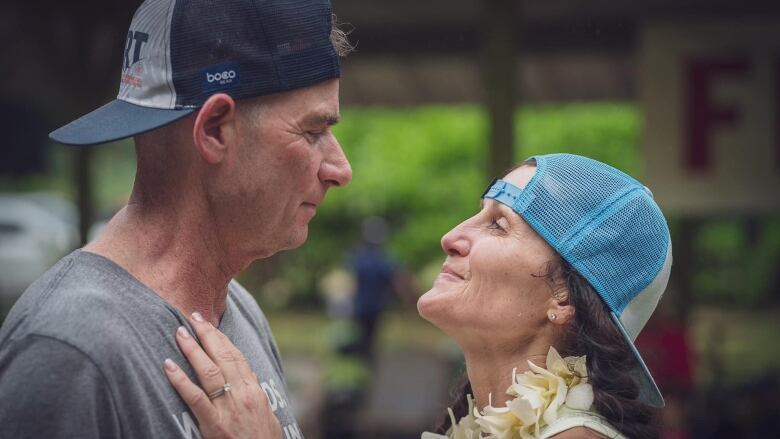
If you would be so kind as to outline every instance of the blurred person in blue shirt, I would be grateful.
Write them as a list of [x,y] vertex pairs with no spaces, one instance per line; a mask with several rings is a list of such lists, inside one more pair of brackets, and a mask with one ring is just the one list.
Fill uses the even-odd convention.
[[381,316],[387,305],[388,296],[394,289],[395,278],[398,271],[396,266],[383,249],[383,245],[387,238],[389,229],[386,221],[382,217],[373,216],[365,219],[362,225],[362,242],[352,250],[349,259],[349,264],[354,274],[356,281],[356,289],[353,301],[352,318],[360,330],[358,337],[354,345],[347,348],[348,352],[357,354],[367,360],[371,359],[373,352],[376,329]]

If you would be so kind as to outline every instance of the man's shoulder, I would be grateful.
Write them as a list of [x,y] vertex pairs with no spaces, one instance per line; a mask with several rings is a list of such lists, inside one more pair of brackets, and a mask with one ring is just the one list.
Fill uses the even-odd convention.
[[98,260],[96,255],[89,255],[84,252],[77,251],[62,259],[30,286],[13,307],[0,331],[0,350],[7,348],[10,343],[31,337],[49,337],[87,351],[92,347],[107,348],[121,343],[133,325],[133,316],[140,316],[157,308],[164,308],[138,286],[134,285],[114,270],[108,262]]

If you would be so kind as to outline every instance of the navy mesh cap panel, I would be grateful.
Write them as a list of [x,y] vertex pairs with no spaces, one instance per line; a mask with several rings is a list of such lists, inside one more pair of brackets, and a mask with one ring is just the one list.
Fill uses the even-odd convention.
[[337,55],[330,40],[331,20],[331,9],[328,1],[313,2],[306,0],[281,2],[282,6],[269,14],[268,21],[272,24],[266,27],[266,33],[272,44],[276,49],[278,71],[286,89],[295,88],[329,79],[338,73],[339,68]]
[[270,94],[302,87],[339,77],[338,57],[330,41],[331,9],[328,0],[292,0],[278,1],[222,0],[218,2],[206,0],[177,0],[171,25],[171,61],[173,69],[173,81],[177,94],[177,108],[199,106],[214,92],[225,92],[236,98],[242,98]]
[[163,126],[186,115],[203,104],[207,98],[215,93],[226,93],[237,99],[271,94],[309,86],[340,76],[338,55],[330,40],[332,17],[329,0],[145,0],[137,10],[128,30],[117,101],[123,102],[106,105],[50,134],[51,138],[64,143],[77,145],[101,143],[134,135]]

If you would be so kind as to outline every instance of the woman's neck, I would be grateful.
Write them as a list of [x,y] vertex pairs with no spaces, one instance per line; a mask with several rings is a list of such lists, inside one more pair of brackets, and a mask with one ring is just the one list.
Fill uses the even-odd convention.
[[519,374],[529,370],[528,360],[541,367],[545,367],[546,358],[550,343],[533,343],[526,349],[513,351],[492,351],[476,349],[464,350],[467,373],[477,408],[482,409],[490,403],[495,407],[503,406],[511,398],[506,392],[511,383],[513,368]]

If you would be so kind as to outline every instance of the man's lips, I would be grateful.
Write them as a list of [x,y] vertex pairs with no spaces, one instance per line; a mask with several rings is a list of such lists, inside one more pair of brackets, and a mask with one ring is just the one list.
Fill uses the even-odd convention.
[[301,203],[302,206],[305,206],[310,207],[315,209],[321,204],[322,200],[322,198],[318,199],[320,200],[307,200]]
[[305,200],[301,205],[305,205],[316,208],[321,204],[324,198],[324,194],[320,194],[322,195],[314,195],[317,197],[310,200]]
[[304,209],[305,212],[307,212],[307,215],[311,215],[311,217],[315,216],[317,212],[318,205],[314,203],[310,202],[305,202],[301,203],[300,207]]

